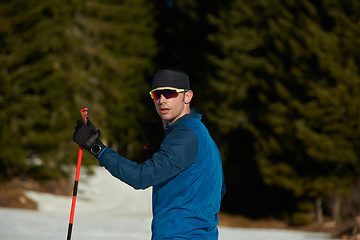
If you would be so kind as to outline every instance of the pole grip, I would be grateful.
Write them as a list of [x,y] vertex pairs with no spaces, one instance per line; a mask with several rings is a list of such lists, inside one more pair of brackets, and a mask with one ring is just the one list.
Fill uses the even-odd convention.
[[85,124],[87,124],[88,118],[88,108],[84,108],[80,110],[82,118],[82,120],[83,120]]

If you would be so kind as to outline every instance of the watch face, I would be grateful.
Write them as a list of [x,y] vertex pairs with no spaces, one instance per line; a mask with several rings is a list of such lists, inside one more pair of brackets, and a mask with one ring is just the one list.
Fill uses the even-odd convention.
[[101,148],[98,144],[96,144],[91,147],[91,152],[94,154],[98,154],[100,152]]

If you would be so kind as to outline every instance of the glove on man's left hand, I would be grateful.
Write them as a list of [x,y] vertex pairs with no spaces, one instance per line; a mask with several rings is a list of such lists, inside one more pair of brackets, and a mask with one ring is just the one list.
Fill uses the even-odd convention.
[[95,144],[99,144],[101,148],[105,147],[101,141],[100,142],[98,138],[100,135],[100,130],[97,130],[90,120],[87,121],[87,124],[80,120],[77,121],[77,126],[75,127],[75,131],[73,135],[73,141],[77,143],[78,145],[87,150],[96,157],[98,157],[99,153],[96,154],[91,151],[91,147]]

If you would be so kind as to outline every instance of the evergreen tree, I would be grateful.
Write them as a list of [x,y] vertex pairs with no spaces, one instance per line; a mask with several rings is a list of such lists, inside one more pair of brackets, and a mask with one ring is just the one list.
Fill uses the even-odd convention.
[[[72,141],[75,121],[80,118],[79,110],[85,106],[89,108],[90,118],[104,133],[102,139],[110,144],[119,138],[125,146],[137,146],[141,135],[141,127],[135,119],[143,116],[144,105],[140,97],[148,86],[146,82],[147,76],[152,69],[151,58],[156,53],[155,42],[153,36],[152,5],[145,0],[118,2],[114,1],[66,1],[28,1],[16,0],[14,1],[2,1],[0,7],[1,26],[0,31],[0,79],[1,83],[0,98],[1,133],[0,142],[8,147],[0,153],[0,175],[6,178],[22,174],[30,175],[42,178],[54,178],[66,173],[67,165],[76,161],[77,147]],[[95,163],[89,155],[85,154],[83,164]],[[140,128],[139,132],[134,132],[134,128]],[[38,164],[28,164],[37,160]],[[108,129],[115,132],[108,133]],[[136,157],[141,158],[139,153]]]
[[[66,123],[69,119],[69,101],[67,101],[67,90],[63,83],[64,79],[57,78],[56,71],[58,60],[57,54],[64,49],[63,45],[64,35],[62,31],[68,23],[71,13],[65,14],[66,7],[39,1],[3,1],[0,6],[2,19],[1,38],[1,98],[0,102],[1,110],[1,143],[8,147],[0,153],[1,165],[1,176],[6,177],[27,173],[47,178],[51,175],[57,175],[62,162],[58,159],[66,157],[64,137],[69,138],[70,131],[66,131]],[[41,159],[35,165],[30,162]]]
[[[214,65],[215,73],[210,82],[213,90],[217,92],[216,101],[208,104],[206,113],[222,132],[222,137],[227,140],[220,146],[225,157],[225,167],[230,176],[228,183],[230,195],[227,202],[231,207],[250,216],[257,216],[265,214],[282,214],[288,211],[310,211],[314,209],[315,197],[320,196],[330,196],[340,189],[345,189],[352,180],[359,175],[359,150],[360,131],[358,122],[360,105],[359,40],[360,19],[357,13],[360,8],[358,1],[333,1],[329,2],[315,1],[260,1],[252,2],[235,0],[227,10],[223,10],[219,17],[210,17],[210,22],[218,27],[218,33],[208,37],[219,46],[221,54],[209,56]],[[231,195],[232,190],[240,192],[245,189],[247,195]]]
[[[76,65],[79,55],[87,60],[80,70],[86,76],[84,80],[92,85],[87,94],[81,98],[81,102],[89,100],[87,104],[93,111],[100,114],[94,118],[99,121],[97,125],[102,127],[102,141],[131,159],[138,161],[142,161],[142,146],[146,144],[147,135],[143,133],[145,127],[143,123],[147,118],[149,111],[146,107],[152,102],[148,92],[151,87],[148,80],[150,74],[154,73],[152,58],[156,52],[156,44],[153,33],[156,26],[153,20],[153,6],[151,2],[144,0],[126,1],[121,4],[114,0],[106,1],[89,1],[83,5],[75,20],[71,30],[74,34],[78,33],[73,41],[77,51],[69,57],[68,66]],[[84,84],[73,78],[73,91],[82,92]],[[92,94],[96,88],[100,90],[96,95]]]

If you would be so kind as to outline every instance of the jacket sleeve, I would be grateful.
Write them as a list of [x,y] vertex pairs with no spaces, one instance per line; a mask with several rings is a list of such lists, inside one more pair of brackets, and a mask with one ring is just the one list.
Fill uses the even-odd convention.
[[225,178],[223,173],[222,178],[222,185],[221,194],[221,198],[222,200],[226,192]]
[[145,189],[163,182],[178,174],[192,164],[196,159],[198,151],[198,140],[196,134],[189,127],[179,126],[170,133],[164,140],[160,148],[159,152],[155,153],[152,158],[147,160],[143,164],[139,164],[123,157],[110,148],[107,148],[101,155],[98,160],[100,166],[104,167],[115,177],[121,180],[136,189]]

